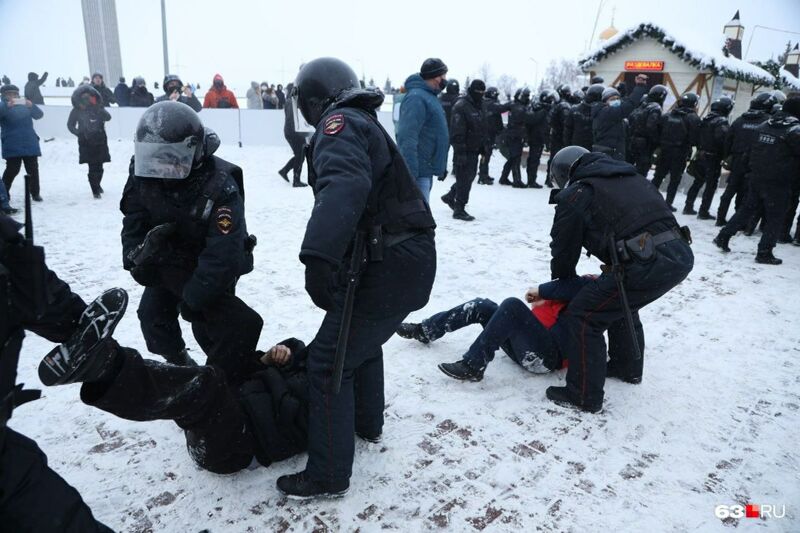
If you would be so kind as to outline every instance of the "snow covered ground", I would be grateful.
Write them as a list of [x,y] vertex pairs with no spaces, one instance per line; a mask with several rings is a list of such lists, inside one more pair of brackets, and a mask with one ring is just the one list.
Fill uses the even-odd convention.
[[[683,284],[642,312],[647,338],[645,379],[639,387],[608,381],[604,413],[592,416],[558,407],[544,399],[545,387],[563,382],[564,372],[546,376],[529,375],[502,355],[491,364],[482,383],[460,383],[438,372],[436,363],[457,360],[479,330],[476,325],[427,346],[395,337],[385,346],[387,399],[385,435],[381,445],[358,443],[350,494],[344,500],[296,504],[281,497],[274,487],[276,477],[303,468],[305,456],[228,477],[199,470],[187,456],[183,434],[172,422],[135,423],[121,420],[81,404],[76,385],[45,390],[41,400],[18,409],[10,425],[37,440],[54,468],[80,491],[97,516],[114,529],[127,532],[362,531],[800,531],[800,303],[800,248],[781,244],[775,253],[786,262],[778,268],[754,264],[755,238],[735,237],[732,254],[722,255],[713,246],[714,225],[678,215],[694,230],[696,267]],[[507,187],[474,185],[469,211],[478,218],[473,224],[451,220],[448,208],[437,199],[453,181],[435,182],[432,206],[437,220],[438,274],[430,304],[412,316],[415,320],[480,295],[499,302],[549,278],[548,235],[552,214],[546,190],[513,190]],[[49,264],[88,301],[108,287],[122,286],[132,295],[129,310],[116,332],[121,343],[145,351],[135,311],[142,291],[121,268],[119,202],[133,143],[112,142],[103,200],[92,200],[75,141],[59,140],[41,144],[42,203],[34,206],[37,240],[46,246]],[[238,294],[263,316],[262,348],[291,335],[310,340],[323,317],[303,291],[303,271],[297,257],[312,199],[310,189],[291,189],[275,172],[290,155],[289,149],[222,147],[218,153],[245,168],[248,226],[259,238],[255,272],[241,279]],[[720,520],[713,514],[717,504],[785,504],[786,518]],[[36,366],[52,344],[30,334],[20,361],[20,381],[37,386]],[[597,262],[584,258],[582,272],[597,272]],[[493,175],[499,176],[500,156],[493,159]],[[183,334],[198,355],[188,326]]]

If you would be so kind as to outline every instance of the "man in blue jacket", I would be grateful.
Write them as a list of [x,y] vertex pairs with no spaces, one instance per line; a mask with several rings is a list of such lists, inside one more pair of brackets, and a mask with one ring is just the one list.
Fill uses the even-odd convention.
[[444,180],[446,173],[447,154],[449,144],[448,129],[445,114],[437,95],[446,85],[447,66],[438,58],[429,58],[424,61],[419,73],[409,76],[405,82],[407,93],[403,100],[397,127],[398,148],[406,163],[411,174],[415,179],[425,198],[428,202],[434,174]]
[[39,182],[38,159],[41,155],[38,136],[33,127],[33,120],[42,118],[43,113],[39,107],[28,98],[20,98],[18,86],[13,85],[5,85],[0,90],[0,141],[2,145],[2,156],[6,161],[6,167],[2,177],[5,188],[10,196],[10,188],[22,165],[24,164],[26,173],[31,177],[31,196],[34,201],[41,201]]

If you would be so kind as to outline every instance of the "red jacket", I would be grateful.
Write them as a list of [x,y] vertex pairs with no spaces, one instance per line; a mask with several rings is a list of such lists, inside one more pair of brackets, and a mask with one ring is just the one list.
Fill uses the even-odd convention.
[[562,309],[566,306],[566,302],[554,300],[545,300],[543,304],[533,308],[532,313],[539,321],[543,325],[548,329],[552,328],[556,321]]
[[227,89],[220,74],[216,74],[214,77],[214,81],[222,81],[224,85],[219,89],[213,85],[207,92],[204,99],[203,108],[239,108],[236,98],[233,92]]

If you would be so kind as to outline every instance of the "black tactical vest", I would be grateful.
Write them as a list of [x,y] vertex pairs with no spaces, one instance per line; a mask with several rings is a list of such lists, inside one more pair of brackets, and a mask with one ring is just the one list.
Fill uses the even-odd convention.
[[720,139],[716,132],[720,128],[727,122],[727,118],[717,115],[708,115],[702,120],[699,139],[698,149],[721,156],[724,150],[724,138]]
[[754,177],[766,183],[787,187],[787,194],[789,194],[789,184],[800,175],[800,161],[786,140],[791,135],[800,136],[800,120],[793,117],[772,118],[755,130],[756,138],[749,155],[749,166]]
[[580,179],[579,183],[590,185],[593,191],[593,198],[589,209],[592,221],[592,227],[584,244],[590,253],[603,259],[607,256],[610,236],[617,240],[631,238],[646,230],[649,225],[657,221],[668,220],[678,225],[664,199],[658,191],[644,178],[638,175],[610,178],[590,178]]

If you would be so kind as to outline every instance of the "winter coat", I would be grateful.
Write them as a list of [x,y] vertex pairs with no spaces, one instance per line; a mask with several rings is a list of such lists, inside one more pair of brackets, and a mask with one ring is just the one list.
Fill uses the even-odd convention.
[[676,107],[666,114],[662,115],[660,129],[660,146],[680,147],[688,150],[692,146],[697,145],[699,133],[700,119],[697,114],[693,110],[681,107]]
[[83,108],[78,107],[72,109],[67,122],[67,126],[70,132],[78,137],[79,153],[79,164],[87,163],[89,164],[110,162],[110,156],[104,122],[111,120],[111,115],[101,105],[93,105]]
[[450,128],[450,142],[456,154],[469,153],[480,153],[483,149],[485,134],[485,127],[480,103],[476,104],[468,95],[459,99],[452,108]]
[[[202,110],[203,106],[194,94],[189,97],[181,94],[176,101],[183,103],[191,107],[194,111],[199,113]],[[156,99],[155,102],[159,102],[171,100],[168,94],[164,94]]]
[[275,95],[268,92],[262,92],[262,97],[263,109],[278,109],[278,100]]
[[130,94],[131,90],[127,84],[121,82],[115,87],[114,92],[114,96],[116,100],[119,107],[128,107],[130,104]]
[[263,102],[261,96],[258,91],[259,85],[257,82],[251,82],[251,88],[247,91],[246,95],[247,101],[247,109],[263,109]]
[[563,130],[563,146],[578,145],[591,151],[593,140],[592,125],[592,121],[593,110],[596,104],[590,104],[582,102],[572,107],[566,117]]
[[37,74],[31,71],[28,75],[28,81],[25,85],[24,90],[24,96],[34,104],[39,105],[44,105],[44,101],[39,87],[44,84],[48,76],[46,71],[40,79]]
[[42,156],[39,144],[39,137],[34,130],[33,121],[42,118],[43,114],[42,110],[34,103],[29,109],[26,105],[16,105],[9,107],[7,102],[3,101],[0,104],[0,141],[2,145],[2,158],[7,159],[15,157]]
[[398,148],[406,163],[410,172],[413,177],[427,177],[443,175],[446,169],[449,144],[448,129],[444,112],[435,92],[419,74],[412,74],[404,83],[407,92],[400,110],[397,133]]
[[203,104],[203,108],[234,108],[238,109],[238,103],[233,92],[227,89],[221,76],[218,73],[214,78],[214,82],[219,81],[223,81],[223,84],[220,89],[213,85],[206,94]]
[[501,104],[496,99],[484,98],[483,105],[484,118],[485,118],[487,130],[487,134],[491,140],[492,139],[505,128],[502,120],[502,114],[509,111],[511,104],[510,102]]
[[146,86],[140,85],[131,89],[128,104],[131,107],[148,107],[154,103],[154,96],[147,90]]
[[721,116],[713,112],[711,112],[702,119],[700,128],[698,150],[705,152],[714,154],[722,159],[726,158],[725,147],[725,141],[727,137],[730,126],[726,117]]
[[528,108],[525,119],[526,135],[528,145],[532,147],[537,146],[542,146],[546,143],[548,136],[548,116],[550,112],[550,106],[544,104],[540,102],[536,102],[532,106]]
[[[562,146],[562,141],[566,136],[566,129],[568,117],[571,111],[570,105],[565,101],[561,101],[552,106],[549,116],[550,140],[551,150]],[[569,146],[569,143],[564,144]]]
[[731,126],[726,139],[726,153],[734,155],[741,155],[748,151],[755,141],[757,135],[755,132],[758,127],[770,119],[770,115],[764,111],[760,110],[749,110],[734,120]]
[[285,106],[286,100],[286,96],[282,89],[278,89],[275,91],[275,95],[277,99],[278,103],[278,109],[283,109]]
[[644,85],[636,85],[630,96],[621,99],[620,105],[616,108],[602,103],[593,110],[592,130],[593,134],[593,151],[598,151],[606,153],[618,159],[625,159],[626,147],[626,130],[627,124],[626,119],[638,105],[646,90]]
[[105,107],[109,107],[113,103],[117,103],[116,99],[113,92],[103,83],[99,85],[92,85],[100,94],[103,102],[101,103]]

